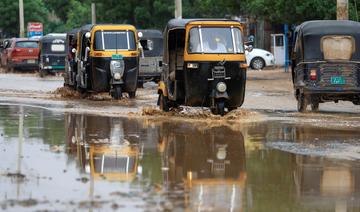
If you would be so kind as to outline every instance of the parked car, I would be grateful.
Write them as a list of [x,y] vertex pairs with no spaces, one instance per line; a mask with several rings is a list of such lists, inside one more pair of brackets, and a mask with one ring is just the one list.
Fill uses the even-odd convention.
[[[270,52],[262,49],[257,48],[253,48],[252,51],[245,51],[246,59],[247,63],[251,68],[256,70],[260,70],[267,66],[273,66],[275,63],[274,55]],[[247,48],[248,47],[244,48],[247,49]]]
[[38,68],[39,43],[38,39],[20,38],[11,38],[13,39],[6,40],[3,52],[1,55],[1,61],[3,66],[9,71],[16,69],[27,70],[37,70]]

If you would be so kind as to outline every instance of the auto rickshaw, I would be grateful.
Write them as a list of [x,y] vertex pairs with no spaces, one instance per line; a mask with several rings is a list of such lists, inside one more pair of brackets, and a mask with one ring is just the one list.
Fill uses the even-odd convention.
[[77,69],[76,58],[76,54],[78,47],[78,36],[79,28],[75,28],[68,32],[67,31],[65,42],[65,50],[66,54],[65,61],[64,84],[66,86],[73,87],[71,88],[76,89],[76,81]]
[[137,35],[135,27],[131,25],[85,25],[79,29],[77,35],[78,42],[77,49],[73,49],[72,52],[76,52],[76,63],[77,67],[76,82],[76,87],[79,91],[86,92],[109,92],[114,99],[120,99],[123,92],[127,92],[130,98],[134,98],[136,93],[139,62],[139,54],[137,40]]
[[139,72],[139,76],[138,83],[139,87],[142,87],[142,84],[147,81],[152,81],[156,82],[160,81],[160,78],[162,70],[162,66],[163,44],[163,39],[162,32],[158,30],[146,29],[144,30],[138,30],[139,39],[142,49],[142,53],[140,59]]
[[159,97],[158,104],[163,111],[167,111],[171,108],[180,105],[209,107],[214,114],[225,115],[225,107],[229,111],[241,106],[244,100],[246,77],[246,70],[247,66],[243,41],[243,27],[238,21],[221,19],[171,19],[165,29],[164,40],[163,70],[158,90]]
[[42,37],[39,42],[39,50],[40,48],[39,57],[39,72],[41,77],[43,77],[47,75],[48,74],[55,74],[61,71],[64,71],[65,67],[65,58],[66,54],[65,49],[65,42],[66,34],[56,33],[52,33]]
[[359,69],[360,55],[359,46],[360,48],[360,30],[359,32],[360,23],[346,20],[320,20],[316,21],[308,21],[303,23],[295,29],[296,38],[292,54],[292,76],[294,88],[294,93],[298,103],[297,108],[299,112],[306,112],[308,106],[310,103],[312,111],[318,111],[320,103],[332,101],[336,103],[340,100],[349,101],[356,105],[360,105],[360,73]]

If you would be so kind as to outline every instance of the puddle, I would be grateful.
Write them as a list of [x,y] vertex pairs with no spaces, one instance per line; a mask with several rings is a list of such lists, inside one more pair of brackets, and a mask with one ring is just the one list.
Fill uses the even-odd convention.
[[[115,117],[53,111],[40,108],[17,105],[0,105],[0,150],[2,158],[0,165],[0,209],[8,211],[41,211],[54,209],[58,211],[120,210],[131,211],[264,211],[270,210],[275,211],[360,211],[360,163],[358,150],[360,141],[359,128],[353,127],[343,129],[299,124],[286,120],[272,120],[265,122],[249,122],[232,124],[184,121],[164,119],[160,115],[156,118]],[[249,114],[245,111],[237,111],[245,116]]]

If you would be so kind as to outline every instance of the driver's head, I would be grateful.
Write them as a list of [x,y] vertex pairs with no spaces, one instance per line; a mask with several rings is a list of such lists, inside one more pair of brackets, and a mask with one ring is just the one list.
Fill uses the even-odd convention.
[[214,49],[213,50],[217,48],[217,38],[216,37],[212,37],[210,40],[209,45],[210,49]]

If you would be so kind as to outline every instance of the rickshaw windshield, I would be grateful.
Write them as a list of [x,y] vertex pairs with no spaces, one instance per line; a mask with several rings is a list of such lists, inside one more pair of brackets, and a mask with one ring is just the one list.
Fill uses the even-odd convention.
[[124,31],[126,30],[121,31],[107,30],[108,31],[102,30],[100,31],[95,31],[94,48],[96,50],[136,50],[135,38],[134,33],[133,31]]
[[189,33],[189,42],[188,49],[189,53],[214,53],[219,54],[240,53],[244,53],[243,42],[240,29],[235,27],[192,27]]

